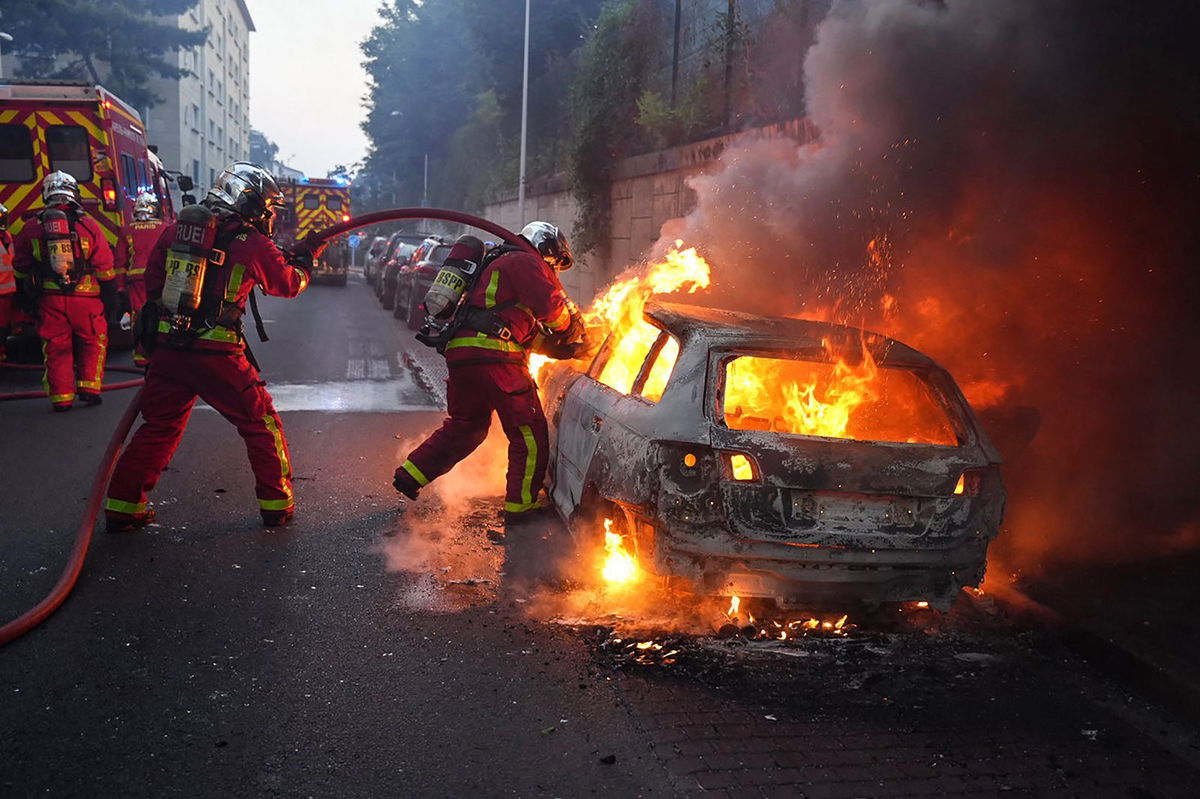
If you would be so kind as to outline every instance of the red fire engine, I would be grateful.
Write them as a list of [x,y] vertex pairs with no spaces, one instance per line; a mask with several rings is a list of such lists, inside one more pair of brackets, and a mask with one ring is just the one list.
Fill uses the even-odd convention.
[[[350,181],[339,178],[330,179],[302,178],[298,180],[285,179],[278,181],[289,207],[276,221],[276,242],[285,249],[308,234],[350,219]],[[341,236],[331,242],[318,260],[313,273],[313,281],[346,285],[350,254],[346,236]]]
[[[18,234],[27,216],[41,208],[40,183],[48,173],[61,169],[77,179],[86,212],[99,223],[120,265],[124,264],[134,201],[141,192],[155,193],[165,219],[172,222],[175,215],[168,184],[173,180],[156,154],[147,145],[144,126],[136,111],[102,87],[80,82],[39,80],[0,80],[0,201],[10,209],[10,232]],[[181,176],[178,181],[182,191],[192,189],[191,180]]]

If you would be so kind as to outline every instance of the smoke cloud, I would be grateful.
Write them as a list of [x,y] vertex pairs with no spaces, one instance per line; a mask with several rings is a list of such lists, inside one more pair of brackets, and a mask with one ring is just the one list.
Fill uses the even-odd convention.
[[1181,4],[1056,0],[997,2],[993,0],[849,0],[834,3],[805,62],[807,109],[820,137],[811,145],[767,141],[726,151],[723,171],[692,180],[699,206],[686,220],[682,239],[700,244],[714,266],[713,302],[761,313],[804,314],[834,307],[839,320],[880,330],[924,350],[951,370],[983,415],[1031,405],[1041,416],[1040,432],[1026,452],[995,438],[1005,454],[1010,513],[998,549],[1008,562],[1027,568],[1083,558],[1119,558],[1200,544],[1200,425],[1196,424],[1200,344],[1197,307],[1200,156],[1200,90]]

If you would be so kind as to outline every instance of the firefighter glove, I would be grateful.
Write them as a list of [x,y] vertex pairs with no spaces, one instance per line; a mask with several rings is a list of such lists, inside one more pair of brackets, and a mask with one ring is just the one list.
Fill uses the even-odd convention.
[[100,295],[104,308],[106,318],[114,319],[120,316],[124,309],[128,304],[128,299],[122,302],[121,295],[114,280],[100,282]]

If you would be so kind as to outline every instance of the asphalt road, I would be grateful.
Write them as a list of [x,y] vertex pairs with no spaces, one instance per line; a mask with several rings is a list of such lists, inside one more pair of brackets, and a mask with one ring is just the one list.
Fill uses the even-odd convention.
[[[210,410],[196,409],[184,442],[154,495],[159,525],[126,537],[98,534],[80,585],[65,606],[41,628],[0,651],[0,796],[363,796],[1071,796],[1180,797],[1200,795],[1200,753],[1190,721],[1140,699],[1068,655],[1051,634],[1032,632],[978,607],[937,624],[911,623],[784,647],[737,644],[653,630],[619,631],[633,622],[595,611],[563,622],[522,596],[497,593],[504,552],[486,534],[496,523],[499,481],[487,457],[465,470],[451,492],[402,506],[389,485],[405,446],[441,420],[435,400],[409,365],[429,358],[353,274],[348,288],[316,286],[296,300],[264,302],[271,342],[254,346],[282,414],[297,476],[298,519],[283,532],[260,529],[245,453],[233,429]],[[103,406],[55,416],[43,401],[0,404],[0,469],[5,485],[0,525],[0,619],[17,616],[50,589],[65,558],[92,473],[128,395],[109,393]],[[629,636],[680,653],[641,663]],[[0,390],[14,390],[31,379],[6,374]]]

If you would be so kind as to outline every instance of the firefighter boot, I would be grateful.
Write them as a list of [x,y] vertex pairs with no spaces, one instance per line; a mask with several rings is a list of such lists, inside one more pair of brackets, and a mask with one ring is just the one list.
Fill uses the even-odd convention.
[[80,390],[77,395],[77,399],[82,403],[89,406],[94,406],[101,405],[103,401],[101,396],[98,392],[86,391]]
[[294,508],[280,510],[260,510],[262,521],[264,527],[279,527],[288,524],[294,517]]
[[143,528],[154,521],[156,515],[154,509],[148,509],[143,512],[135,514],[106,513],[106,533],[121,533]]

